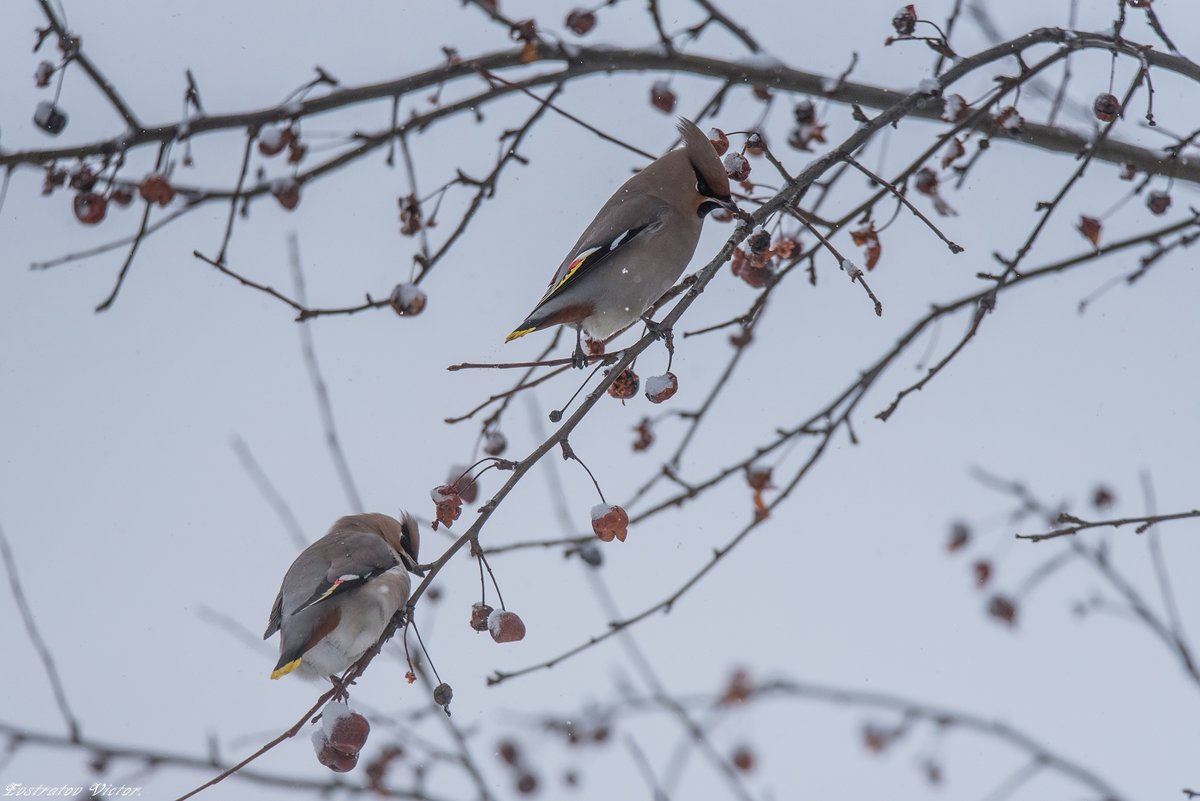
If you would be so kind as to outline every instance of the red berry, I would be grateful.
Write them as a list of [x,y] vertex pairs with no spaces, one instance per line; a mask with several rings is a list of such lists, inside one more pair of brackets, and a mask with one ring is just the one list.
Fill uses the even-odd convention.
[[520,641],[524,638],[526,631],[526,626],[517,614],[507,610],[495,610],[488,617],[488,629],[494,641],[501,643]]
[[593,12],[583,9],[575,9],[568,14],[566,20],[566,26],[573,31],[576,35],[583,36],[592,30],[596,23],[596,17]]
[[591,511],[591,519],[593,531],[598,538],[605,542],[611,542],[614,538],[624,542],[627,536],[629,521],[628,515],[621,506],[601,503],[593,507]]
[[907,5],[899,10],[894,16],[892,22],[893,27],[898,34],[906,36],[913,33],[917,20],[917,16],[914,5]]
[[158,173],[151,173],[144,178],[139,186],[139,194],[147,203],[156,203],[161,206],[166,206],[172,201],[175,195],[175,191],[168,181],[165,175]]
[[357,765],[358,753],[349,754],[339,751],[327,743],[317,752],[318,762],[335,772],[344,773],[351,771]]
[[95,225],[102,221],[105,216],[107,202],[103,196],[92,192],[81,192],[74,197],[73,204],[74,213],[80,222],[89,225]]
[[470,624],[473,629],[478,632],[486,631],[488,628],[488,621],[489,617],[493,611],[493,608],[485,603],[477,602],[472,605]]
[[396,286],[389,297],[389,304],[398,316],[415,316],[420,314],[427,304],[427,295],[416,284],[408,283],[403,283]]
[[1116,97],[1109,93],[1101,93],[1094,99],[1093,110],[1094,116],[1099,120],[1105,122],[1110,122],[1116,119],[1121,110],[1120,103]]
[[718,156],[723,156],[729,148],[729,141],[725,132],[718,128],[710,128],[707,135],[717,153]]
[[656,81],[651,88],[651,103],[654,107],[663,112],[669,114],[673,112],[678,98],[665,81]]
[[678,380],[674,373],[668,372],[659,376],[653,376],[647,379],[645,393],[647,399],[653,403],[661,403],[672,397],[678,391]]
[[351,712],[335,719],[331,726],[327,721],[324,726],[328,742],[331,747],[345,754],[357,754],[365,744],[370,731],[370,724],[364,716],[356,712]]
[[632,369],[626,368],[610,385],[607,391],[609,395],[622,401],[633,397],[637,393],[640,383],[640,379]]
[[1147,199],[1147,206],[1153,215],[1162,215],[1167,211],[1171,204],[1171,197],[1168,193],[1161,191],[1153,191],[1148,194]]

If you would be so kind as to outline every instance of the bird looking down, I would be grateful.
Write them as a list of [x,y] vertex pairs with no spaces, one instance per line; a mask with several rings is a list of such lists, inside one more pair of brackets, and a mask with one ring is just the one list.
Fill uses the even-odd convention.
[[399,519],[373,512],[340,518],[327,534],[303,550],[287,571],[271,612],[264,639],[280,631],[280,658],[270,677],[274,680],[294,671],[309,678],[335,677],[357,661],[379,638],[390,621],[407,602],[410,592],[409,572],[424,576],[417,566],[420,532],[417,520],[405,511]]
[[578,331],[573,363],[580,367],[587,366],[579,338],[580,330],[600,341],[632,324],[679,279],[694,253],[705,215],[719,208],[737,210],[730,194],[729,179],[711,141],[694,123],[681,117],[677,126],[684,145],[665,154],[625,182],[595,216],[552,277],[547,291],[523,323],[507,336],[506,342],[554,325],[572,325]]

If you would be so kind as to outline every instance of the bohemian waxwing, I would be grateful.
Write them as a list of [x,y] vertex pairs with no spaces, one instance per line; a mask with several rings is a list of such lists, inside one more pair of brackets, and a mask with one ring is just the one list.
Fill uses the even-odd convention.
[[[554,325],[568,324],[596,339],[604,339],[634,322],[677,281],[694,253],[705,215],[719,208],[735,210],[726,173],[711,141],[693,122],[680,117],[678,127],[684,145],[663,155],[624,183],[596,215],[551,279],[548,290],[524,322],[506,337],[506,342]],[[586,365],[578,335],[574,361],[580,367]]]
[[327,534],[307,547],[288,568],[270,615],[264,639],[280,630],[280,658],[270,677],[274,680],[297,669],[308,678],[335,677],[359,659],[378,639],[395,614],[407,603],[410,591],[409,571],[424,576],[417,566],[419,546],[419,525],[413,516],[404,511],[399,520],[377,512],[341,517]]

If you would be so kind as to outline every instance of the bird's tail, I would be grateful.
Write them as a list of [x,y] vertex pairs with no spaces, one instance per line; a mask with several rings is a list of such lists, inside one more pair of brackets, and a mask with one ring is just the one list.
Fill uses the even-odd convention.
[[[527,327],[519,328],[508,334],[505,340],[506,343],[512,341],[532,332],[538,329],[537,325]],[[528,326],[529,325],[528,321],[522,325]]]
[[302,658],[299,657],[285,663],[282,658],[279,663],[270,675],[270,679],[274,680],[286,675],[292,671],[301,664]]

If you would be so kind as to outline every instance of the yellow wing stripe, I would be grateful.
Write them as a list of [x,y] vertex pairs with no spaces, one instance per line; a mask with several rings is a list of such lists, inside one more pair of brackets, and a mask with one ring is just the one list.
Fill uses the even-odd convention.
[[505,340],[506,343],[512,341],[532,332],[536,330],[536,327],[531,327],[520,330],[515,330],[508,335]]
[[301,664],[302,658],[298,658],[276,669],[271,673],[270,678],[273,680],[277,679],[289,673]]
[[543,303],[561,289],[573,276],[589,257],[601,249],[600,247],[594,247],[580,253],[569,265],[563,277],[546,292],[539,304]]

